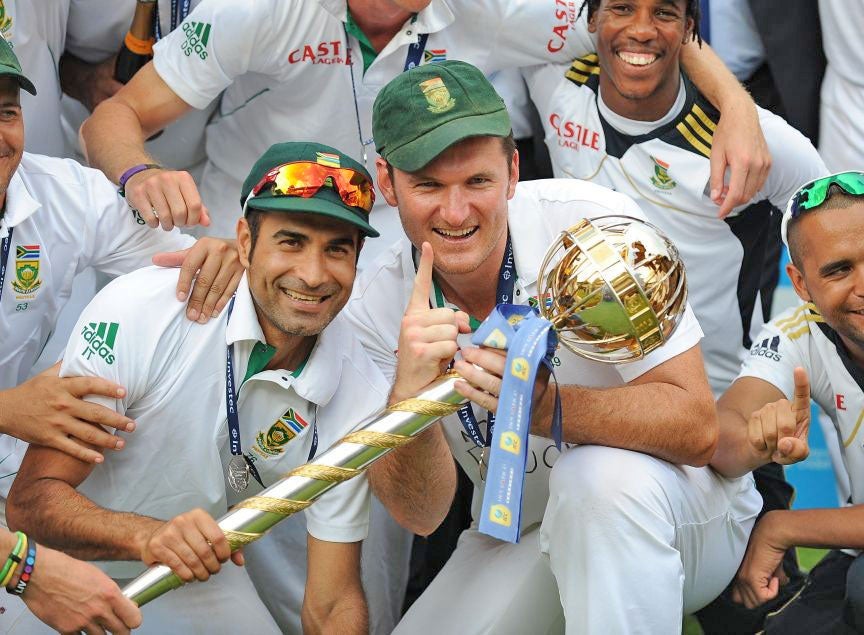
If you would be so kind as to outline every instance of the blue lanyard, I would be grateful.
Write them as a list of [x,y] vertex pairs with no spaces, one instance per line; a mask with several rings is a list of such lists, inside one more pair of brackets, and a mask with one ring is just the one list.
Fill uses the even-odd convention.
[[404,67],[403,71],[407,71],[419,65],[422,59],[428,38],[428,34],[420,34],[416,43],[409,45]]
[[2,293],[5,281],[8,259],[11,246],[11,243],[13,228],[9,228],[7,236],[2,241],[2,254],[0,254],[0,298],[2,298]]
[[[500,268],[496,295],[497,299],[496,304],[508,303],[512,301],[516,277],[515,264],[510,236],[508,232],[505,254]],[[485,440],[470,403],[463,406],[457,411],[457,415],[466,432],[478,447],[485,447],[490,445],[494,428],[495,418],[492,412],[487,411],[487,432]]]
[[[265,487],[255,465],[247,456],[243,454],[240,436],[239,410],[237,404],[237,392],[235,388],[234,359],[234,344],[227,346],[226,363],[226,413],[229,430],[230,451],[233,456],[243,456],[249,468],[250,473],[261,486]],[[313,422],[313,438],[307,462],[312,460],[317,452],[318,443],[317,416]],[[235,297],[232,297],[228,307],[226,324],[230,319],[233,309]]]
[[[171,5],[171,10],[170,31],[175,30],[180,23],[185,20],[190,12],[191,0],[182,0],[182,4],[176,0],[172,0]],[[157,41],[162,39],[161,25],[157,0],[154,15],[154,34]]]

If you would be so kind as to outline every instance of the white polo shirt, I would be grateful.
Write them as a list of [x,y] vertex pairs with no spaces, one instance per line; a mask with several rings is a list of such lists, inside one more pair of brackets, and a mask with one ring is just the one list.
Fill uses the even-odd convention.
[[65,156],[65,143],[60,122],[60,106],[61,92],[58,70],[58,63],[64,51],[70,0],[35,1],[31,0],[3,0],[0,4],[0,33],[10,42],[26,76],[35,84],[38,97],[21,89],[21,100],[25,125],[25,146],[28,151],[53,156]]
[[[545,252],[561,232],[582,219],[611,214],[645,218],[636,204],[628,197],[583,181],[552,179],[518,183],[515,197],[509,202],[509,228],[516,267],[515,303],[524,305],[536,301],[538,272]],[[393,245],[360,274],[345,313],[370,355],[390,380],[394,380],[400,323],[411,295],[415,271],[410,242],[406,240]],[[658,365],[698,344],[702,333],[690,307],[668,343],[639,361],[626,364],[606,364],[581,358],[560,346],[554,362],[558,383],[594,387],[611,387],[624,385]],[[559,454],[554,442],[548,438],[530,435],[522,515],[522,531],[541,522],[546,506],[550,470]],[[474,517],[478,519],[484,486],[478,466],[481,450],[465,432],[456,415],[445,418],[444,431],[452,452],[475,485]],[[486,412],[475,406],[474,411],[481,428],[485,429]],[[469,333],[459,336],[459,346],[472,346]],[[438,304],[433,292],[430,303]]]
[[[117,54],[130,27],[135,9],[135,2],[119,3],[115,0],[71,0],[66,37],[66,51],[91,64],[100,63]],[[205,159],[204,142],[204,130],[216,104],[212,104],[204,109],[191,112],[165,129],[159,137],[146,143],[146,151],[163,164],[178,169],[188,169],[200,164]],[[74,99],[65,96],[62,106],[65,135],[70,148],[78,148],[78,130],[89,114],[86,108]],[[184,3],[170,0],[158,0],[160,25],[163,36],[171,31],[172,3],[179,8]],[[194,9],[202,0],[190,0],[190,7]]]
[[[237,290],[232,315],[225,311],[203,326],[186,319],[184,306],[173,298],[177,272],[150,267],[119,278],[102,290],[84,311],[67,346],[61,376],[101,376],[125,385],[128,393],[123,400],[93,399],[137,421],[134,434],[118,433],[128,441],[122,452],[109,452],[78,490],[102,507],[167,519],[199,506],[218,519],[230,506],[264,489],[252,478],[247,489],[238,495],[226,483],[226,469],[231,459],[226,412],[226,353],[233,342],[242,452],[252,459],[265,486],[269,486],[294,467],[307,462],[316,425],[319,454],[359,424],[366,422],[385,405],[389,386],[339,316],[322,333],[301,371],[261,370],[260,355],[264,340],[245,276]],[[366,479],[360,476],[331,490],[305,512],[309,534],[332,543],[361,541],[367,534],[370,498]],[[129,578],[141,571],[140,563],[112,563],[106,568],[113,577]]]
[[[194,239],[179,233],[152,230],[138,220],[101,172],[85,167],[73,161],[24,153],[21,163],[11,179],[7,192],[6,212],[0,225],[0,240],[12,232],[5,277],[0,298],[0,371],[0,389],[12,388],[26,379],[55,326],[58,316],[70,295],[74,276],[87,267],[93,267],[110,275],[119,275],[150,264],[150,257],[156,252],[184,249],[194,244]],[[24,443],[0,434],[0,496],[5,497],[18,466],[10,455],[15,445]],[[185,305],[175,299],[173,303],[181,311]],[[171,270],[176,284],[177,270]]]
[[852,503],[864,504],[864,437],[860,431],[864,418],[864,370],[852,360],[836,332],[827,325],[813,304],[807,303],[788,309],[766,324],[754,341],[738,377],[753,376],[773,384],[791,401],[794,396],[794,368],[801,365],[808,373],[812,398],[831,419],[834,425],[845,468],[850,478]]
[[[455,59],[469,61],[488,74],[500,69],[552,60],[566,61],[593,48],[583,22],[575,22],[579,3],[574,0],[436,0],[404,25],[364,73],[358,39],[345,35],[346,0],[258,0],[249,3],[232,0],[204,0],[182,26],[155,45],[155,69],[177,95],[195,108],[202,108],[223,91],[218,118],[207,128],[207,165],[200,186],[204,201],[216,218],[215,235],[221,223],[233,223],[239,210],[239,192],[248,168],[275,141],[312,139],[333,146],[362,162],[365,146],[367,168],[374,175],[376,154],[371,129],[371,107],[380,89],[405,69],[410,53],[409,49],[424,33],[429,35],[418,63]],[[381,198],[370,220],[383,237],[368,243],[361,256],[361,263],[403,235],[397,217]]]
[[710,199],[710,157],[714,130],[720,113],[683,77],[677,100],[668,113],[657,122],[630,121],[611,111],[599,95],[599,64],[596,54],[575,60],[570,66],[548,65],[524,70],[531,94],[540,114],[555,176],[589,180],[624,193],[635,200],[650,221],[666,232],[677,246],[686,265],[690,302],[706,335],[702,345],[709,380],[716,395],[721,394],[736,376],[751,339],[764,322],[759,294],[771,213],[779,213],[800,184],[826,174],[827,169],[810,141],[780,118],[760,108],[760,123],[773,158],[772,168],[762,190],[748,204],[737,207],[725,220],[717,217],[718,208]]

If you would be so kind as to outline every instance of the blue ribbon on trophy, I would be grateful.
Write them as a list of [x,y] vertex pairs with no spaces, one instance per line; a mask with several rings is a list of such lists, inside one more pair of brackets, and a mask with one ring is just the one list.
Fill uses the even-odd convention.
[[[490,453],[479,530],[493,537],[513,543],[519,542],[522,501],[535,380],[541,363],[552,370],[552,359],[558,346],[558,337],[551,322],[541,317],[529,306],[499,304],[471,338],[474,344],[507,350],[506,365],[500,392],[493,434],[489,448]],[[552,425],[553,438],[560,451],[561,443],[561,405],[556,383],[556,394]]]

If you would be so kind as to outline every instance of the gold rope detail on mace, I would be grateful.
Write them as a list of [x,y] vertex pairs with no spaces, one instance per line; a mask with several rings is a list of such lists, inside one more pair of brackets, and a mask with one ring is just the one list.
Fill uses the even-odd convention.
[[339,467],[313,463],[301,466],[290,471],[286,476],[298,476],[323,481],[338,483],[352,478],[362,473],[362,470],[351,468]]
[[406,412],[435,417],[443,417],[451,414],[460,409],[461,405],[442,402],[412,398],[397,402],[386,410],[393,412]]
[[343,438],[342,442],[354,443],[382,449],[392,449],[400,447],[412,441],[414,437],[406,435],[402,435],[364,430],[359,430],[350,433]]
[[256,533],[244,532],[222,529],[231,547],[232,551],[234,551],[238,548],[255,541],[262,537],[263,533]]
[[311,505],[313,501],[305,501],[259,496],[253,496],[238,503],[234,508],[240,508],[253,509],[287,516],[299,512]]

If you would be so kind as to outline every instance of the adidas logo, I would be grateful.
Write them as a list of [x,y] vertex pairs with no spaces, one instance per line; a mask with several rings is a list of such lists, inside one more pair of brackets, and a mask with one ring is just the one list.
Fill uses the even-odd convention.
[[87,345],[81,354],[85,359],[90,360],[94,354],[99,355],[109,366],[115,362],[114,347],[119,327],[119,323],[92,322],[84,326],[81,333]]
[[752,356],[761,356],[775,361],[779,361],[783,358],[779,352],[780,336],[776,336],[772,338],[767,338],[756,344],[751,347],[750,354]]
[[202,60],[206,60],[208,55],[206,49],[209,39],[211,27],[210,23],[196,22],[182,22],[182,28],[187,38],[181,43],[181,49],[187,57],[194,52]]

